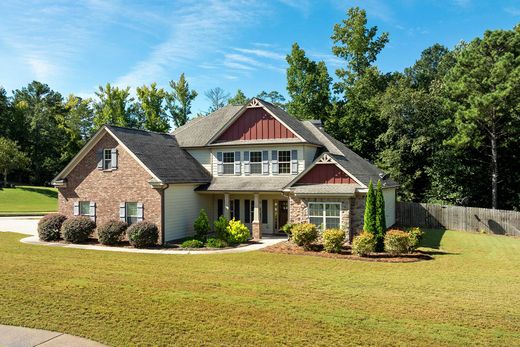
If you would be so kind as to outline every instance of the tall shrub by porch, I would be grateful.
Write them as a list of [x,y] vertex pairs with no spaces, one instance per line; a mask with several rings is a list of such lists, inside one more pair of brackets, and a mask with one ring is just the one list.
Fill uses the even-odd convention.
[[375,209],[376,211],[375,218],[376,244],[376,252],[384,252],[384,239],[386,231],[385,203],[382,189],[382,185],[380,180],[378,180],[375,196]]
[[366,201],[364,215],[364,225],[363,230],[371,233],[376,236],[376,206],[375,195],[372,180],[369,181],[367,196],[366,194]]

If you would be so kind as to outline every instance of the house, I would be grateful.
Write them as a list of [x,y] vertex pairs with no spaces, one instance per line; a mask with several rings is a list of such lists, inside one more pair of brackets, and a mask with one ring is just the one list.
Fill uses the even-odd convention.
[[161,243],[193,235],[193,222],[201,209],[205,209],[212,221],[223,215],[230,218],[239,219],[249,227],[254,238],[258,239],[267,234],[276,234],[287,222],[296,223],[307,221],[326,228],[337,227],[346,228],[350,237],[362,229],[365,198],[369,181],[382,179],[386,208],[386,219],[389,226],[395,223],[395,197],[397,184],[376,167],[327,134],[317,121],[299,121],[280,108],[255,97],[245,106],[228,105],[204,117],[195,118],[170,134],[166,134],[106,125],[99,130],[53,181],[59,192],[59,212],[68,215],[86,215],[100,223],[113,219],[120,219],[132,223],[145,219],[157,224],[161,233]]

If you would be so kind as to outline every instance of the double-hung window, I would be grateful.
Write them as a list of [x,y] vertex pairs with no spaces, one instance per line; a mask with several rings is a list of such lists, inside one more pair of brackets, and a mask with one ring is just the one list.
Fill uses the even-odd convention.
[[79,204],[79,215],[84,216],[90,216],[90,201],[80,201]]
[[331,202],[310,202],[308,207],[309,213],[309,219],[310,223],[314,224],[321,227],[322,229],[337,228],[341,228],[341,203]]
[[223,155],[223,174],[230,175],[234,174],[234,170],[235,154],[234,152],[224,152]]
[[251,174],[262,174],[262,152],[260,151],[256,151],[254,152],[250,152],[250,170]]
[[291,151],[278,151],[278,161],[279,173],[282,174],[290,174],[291,172]]
[[110,149],[104,149],[103,152],[103,170],[107,170],[112,168],[112,150]]
[[139,217],[138,211],[137,202],[127,202],[125,208],[126,206],[126,221],[129,225],[137,222]]

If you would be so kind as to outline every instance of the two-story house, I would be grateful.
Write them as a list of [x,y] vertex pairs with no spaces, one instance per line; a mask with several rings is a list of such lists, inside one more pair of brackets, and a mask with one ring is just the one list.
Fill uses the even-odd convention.
[[308,221],[325,228],[338,227],[346,229],[350,236],[362,230],[365,195],[369,181],[382,180],[386,209],[386,219],[389,226],[395,223],[395,196],[397,184],[379,169],[324,132],[319,122],[298,120],[270,103],[254,98],[245,106],[227,106],[205,117],[196,118],[169,134],[109,126],[103,126],[53,181],[59,192],[59,212],[68,215],[86,215],[100,223],[119,218],[130,223],[144,219],[155,222],[161,231],[161,243],[193,235],[193,222],[201,209],[205,209],[212,221],[222,215],[231,218],[239,219],[249,227],[254,238],[258,239],[267,234],[276,234],[284,224]]

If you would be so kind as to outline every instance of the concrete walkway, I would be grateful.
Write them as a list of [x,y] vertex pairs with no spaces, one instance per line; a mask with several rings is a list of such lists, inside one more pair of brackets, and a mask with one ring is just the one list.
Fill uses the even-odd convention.
[[37,235],[37,224],[41,217],[33,217],[27,216],[25,217],[0,217],[0,232],[16,232],[31,235]]
[[11,347],[31,347],[35,346],[58,347],[72,346],[77,347],[101,347],[105,345],[89,340],[83,338],[61,333],[44,330],[4,325],[0,325],[0,346]]

